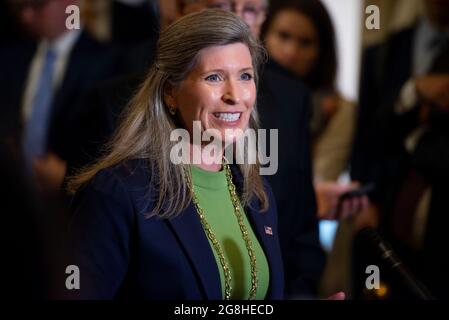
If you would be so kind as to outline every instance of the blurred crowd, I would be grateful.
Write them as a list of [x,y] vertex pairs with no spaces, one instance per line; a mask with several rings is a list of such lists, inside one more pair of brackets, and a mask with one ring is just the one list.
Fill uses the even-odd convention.
[[[0,206],[7,228],[2,244],[8,257],[6,266],[11,274],[11,294],[24,295],[21,286],[32,284],[31,297],[44,297],[44,288],[64,277],[64,270],[55,270],[65,229],[70,219],[71,195],[67,192],[66,179],[103,155],[130,100],[144,78],[155,54],[159,32],[181,16],[208,8],[218,8],[234,12],[247,23],[266,48],[267,61],[258,86],[258,103],[262,127],[279,129],[279,170],[276,175],[267,177],[273,188],[279,210],[279,232],[285,269],[287,296],[293,299],[321,297],[341,290],[352,299],[415,299],[393,272],[382,273],[383,291],[374,294],[365,290],[366,265],[382,265],[382,260],[359,233],[366,228],[376,228],[389,241],[404,263],[437,298],[448,298],[449,268],[444,236],[448,223],[449,206],[445,184],[449,177],[449,0],[422,0],[422,12],[406,26],[389,34],[380,42],[363,48],[358,101],[350,101],[337,90],[336,77],[338,70],[337,39],[331,14],[320,0],[120,0],[98,1],[54,0],[11,0],[0,2]],[[320,220],[335,220],[341,223],[332,253],[325,253],[319,244],[318,225]],[[81,7],[81,29],[68,30],[66,7],[73,4]],[[371,185],[367,192],[349,193],[367,185]],[[350,174],[349,182],[342,183],[339,179],[345,173]]]

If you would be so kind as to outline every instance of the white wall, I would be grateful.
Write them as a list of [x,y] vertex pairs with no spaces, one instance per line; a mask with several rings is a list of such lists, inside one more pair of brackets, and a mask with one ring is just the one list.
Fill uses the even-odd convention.
[[[338,68],[337,75],[337,87],[341,94],[347,99],[354,102],[358,100],[359,77],[362,34],[365,24],[363,0],[321,0],[328,10],[331,16],[335,31],[336,39]],[[327,252],[331,251],[338,226],[338,221],[328,221],[324,220],[319,222],[319,232],[321,245]],[[339,182],[348,182],[348,178],[342,180]]]
[[337,50],[338,52],[337,57],[339,66],[337,76],[337,85],[340,92],[345,98],[352,101],[356,101],[358,96],[358,88],[360,64],[360,52],[363,27],[364,27],[364,9],[362,0],[322,0],[330,13],[336,33]]

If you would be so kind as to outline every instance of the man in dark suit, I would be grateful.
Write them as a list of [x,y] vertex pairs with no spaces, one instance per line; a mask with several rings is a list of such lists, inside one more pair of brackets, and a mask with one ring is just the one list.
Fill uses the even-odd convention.
[[3,120],[10,129],[9,134],[16,137],[23,145],[28,169],[33,171],[39,185],[47,190],[57,190],[65,173],[65,163],[75,156],[71,144],[81,128],[72,126],[73,121],[79,115],[81,98],[93,84],[114,74],[118,55],[94,39],[84,30],[67,30],[66,21],[68,16],[65,12],[67,5],[80,4],[76,1],[62,0],[60,1],[18,1],[19,17],[22,23],[37,41],[29,41],[3,50],[0,59],[2,73],[0,81]]
[[111,3],[111,41],[123,44],[136,44],[141,43],[144,41],[154,42],[157,38],[159,33],[159,18],[157,14],[158,4],[157,0],[136,0],[132,2],[120,0],[113,0]]
[[449,283],[446,271],[448,267],[448,259],[444,257],[445,243],[445,228],[448,222],[447,213],[449,209],[444,190],[449,172],[449,137],[447,128],[449,124],[449,49],[449,2],[426,0],[426,16],[412,27],[392,35],[383,45],[368,48],[364,55],[360,100],[360,106],[358,128],[354,149],[352,167],[352,177],[363,182],[375,182],[378,187],[373,199],[379,207],[383,227],[403,258],[437,297],[447,297],[446,287]]
[[145,74],[138,72],[112,78],[103,82],[99,83],[90,90],[86,96],[83,103],[85,107],[77,118],[77,126],[84,128],[77,136],[76,140],[73,145],[73,149],[77,151],[75,156],[71,158],[67,165],[67,175],[69,176],[81,168],[90,164],[104,154],[107,143],[112,137],[120,122],[121,116],[125,111],[129,101],[137,90],[140,84],[144,80]]
[[262,128],[269,129],[278,129],[279,164],[277,173],[267,177],[273,190],[277,202],[279,214],[279,231],[285,271],[287,296],[291,298],[312,297],[316,294],[316,286],[322,274],[325,258],[319,243],[315,196],[312,181],[312,173],[310,153],[310,141],[309,124],[311,108],[309,92],[305,87],[295,76],[270,59],[265,66],[260,78],[258,100],[258,108]]

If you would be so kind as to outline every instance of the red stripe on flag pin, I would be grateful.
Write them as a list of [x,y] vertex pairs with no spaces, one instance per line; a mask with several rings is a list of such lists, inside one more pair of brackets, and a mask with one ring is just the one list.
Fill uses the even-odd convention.
[[272,228],[268,226],[264,226],[265,232],[265,233],[269,235],[273,235],[273,233]]

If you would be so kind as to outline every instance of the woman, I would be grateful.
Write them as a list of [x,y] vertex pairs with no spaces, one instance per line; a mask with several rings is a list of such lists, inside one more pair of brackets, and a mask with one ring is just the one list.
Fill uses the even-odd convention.
[[313,141],[313,149],[312,153],[313,163],[314,184],[317,200],[319,218],[334,219],[350,217],[365,210],[368,206],[368,198],[364,196],[351,198],[340,203],[340,196],[344,193],[358,188],[359,184],[355,182],[344,184],[335,183],[337,179],[347,166],[352,143],[354,124],[354,105],[343,99],[338,93],[335,87],[335,80],[337,67],[335,37],[331,19],[324,5],[318,0],[287,0],[276,3],[270,10],[262,31],[262,37],[266,45],[268,52],[273,59],[304,81],[312,91],[313,97],[313,109],[311,123],[311,130]]
[[[178,141],[170,141],[170,135],[174,129],[186,129],[190,136],[194,133],[193,121],[199,121],[203,130],[212,129],[219,133],[223,146],[234,145],[241,136],[238,129],[257,128],[257,112],[255,108],[257,71],[261,58],[261,48],[253,38],[247,25],[233,14],[219,10],[206,10],[182,18],[162,32],[158,43],[155,61],[140,89],[130,103],[129,110],[106,156],[71,180],[69,188],[77,193],[74,203],[75,212],[70,231],[70,263],[79,266],[81,277],[80,290],[73,290],[74,298],[95,298],[132,297],[152,299],[280,299],[283,295],[283,271],[276,228],[277,224],[275,203],[268,185],[260,178],[258,164],[234,165],[221,161],[223,154],[214,154],[219,163],[174,164],[169,155]],[[200,149],[206,148],[207,144],[201,144]]]
[[270,10],[265,23],[262,36],[271,57],[303,80],[313,93],[313,114],[311,122],[311,130],[314,141],[313,160],[315,177],[319,180],[335,180],[346,167],[352,141],[354,117],[354,106],[340,96],[335,87],[335,81],[337,65],[335,37],[331,19],[324,5],[318,0],[289,0],[280,2]]

